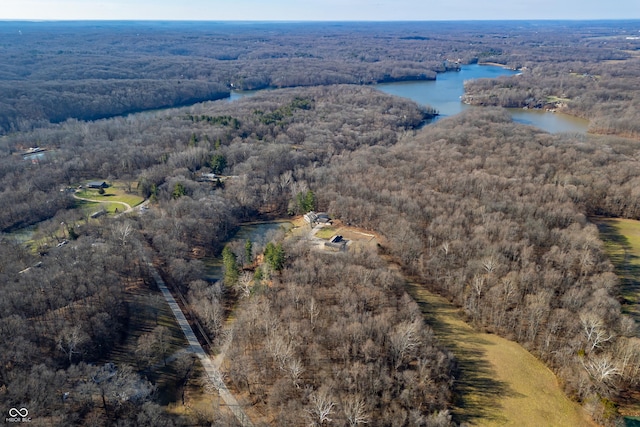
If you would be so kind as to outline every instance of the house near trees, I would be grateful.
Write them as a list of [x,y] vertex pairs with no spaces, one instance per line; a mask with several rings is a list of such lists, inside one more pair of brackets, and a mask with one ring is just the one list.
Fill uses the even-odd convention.
[[92,181],[87,183],[87,188],[92,189],[100,189],[100,188],[104,189],[109,187],[109,184],[105,181]]
[[311,212],[309,212],[303,216],[306,222],[312,225],[319,224],[326,224],[331,222],[329,217],[327,213],[310,211]]
[[220,177],[217,177],[215,173],[199,173],[201,174],[197,175],[196,181],[201,182],[215,182]]

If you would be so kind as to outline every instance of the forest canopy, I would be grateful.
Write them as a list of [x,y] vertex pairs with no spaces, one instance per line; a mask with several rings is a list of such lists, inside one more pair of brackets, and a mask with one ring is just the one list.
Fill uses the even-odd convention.
[[[0,52],[5,60],[0,63],[0,128],[2,132],[20,130],[72,118],[88,120],[227,97],[230,90],[236,90],[338,84],[369,84],[394,81],[435,79],[437,74],[470,62],[495,63],[521,70],[528,76],[545,76],[545,80],[511,79],[508,90],[492,91],[499,97],[490,104],[507,106],[544,105],[550,97],[568,98],[566,91],[576,85],[568,77],[550,79],[557,72],[600,75],[599,64],[635,58],[640,42],[626,38],[637,26],[634,21],[608,22],[488,22],[339,23],[271,24],[210,23],[172,22],[168,23],[138,22],[48,22],[44,23],[6,22],[0,26]],[[609,117],[593,105],[602,99],[600,87],[587,87],[590,96],[570,96],[574,113],[590,118]],[[612,86],[604,81],[609,99],[621,90],[636,91],[634,67],[612,67],[619,82]],[[532,82],[525,87],[512,87],[516,81]],[[596,129],[610,129],[614,124],[602,123]],[[631,123],[634,115],[622,119]]]
[[[353,24],[260,26],[175,23],[165,24],[7,23],[2,48],[11,60],[0,64],[4,135],[0,139],[0,226],[3,233],[0,248],[0,337],[9,351],[0,353],[0,403],[36,411],[44,423],[63,425],[235,425],[224,413],[213,416],[186,409],[191,389],[210,390],[212,385],[198,378],[192,357],[176,353],[185,344],[162,312],[156,277],[167,283],[210,351],[228,352],[222,377],[263,425],[322,424],[329,417],[345,425],[449,426],[461,421],[453,410],[458,370],[454,356],[440,344],[404,288],[405,276],[452,301],[474,327],[517,341],[556,373],[565,392],[601,424],[615,424],[618,406],[632,402],[640,390],[640,348],[637,320],[622,311],[621,287],[592,219],[595,215],[639,219],[640,142],[609,135],[552,134],[514,123],[503,109],[479,107],[425,126],[435,111],[364,85],[384,80],[427,79],[461,62],[493,62],[524,69],[521,76],[468,84],[468,96],[517,102],[525,85],[532,100],[564,96],[568,110],[591,117],[592,126],[611,126],[611,133],[635,135],[621,119],[633,118],[635,71],[621,71],[613,61],[635,64],[633,45],[623,36],[635,23],[615,24],[539,23],[473,23]],[[304,238],[275,233],[263,242],[228,242],[242,222],[286,217],[312,208],[381,237],[378,246],[341,253],[315,253]],[[145,203],[144,209],[97,215],[76,197],[95,179],[118,184]],[[80,111],[94,118],[223,96],[232,88],[281,87],[234,101],[209,101],[178,108],[83,121]],[[204,260],[221,254],[224,280],[208,282]],[[182,390],[171,398],[185,410],[173,413],[163,392],[168,389]],[[19,232],[32,225],[29,246],[19,243]],[[21,154],[36,145],[46,149],[27,161]],[[581,103],[582,97],[594,97],[602,103]],[[610,114],[618,108],[630,112],[623,117]]]

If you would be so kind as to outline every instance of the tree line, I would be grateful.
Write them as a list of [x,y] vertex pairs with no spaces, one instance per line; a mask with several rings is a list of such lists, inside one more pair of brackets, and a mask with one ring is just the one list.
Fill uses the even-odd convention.
[[471,22],[373,23],[295,24],[171,23],[35,23],[21,22],[5,23],[0,31],[4,61],[0,66],[0,129],[2,133],[26,130],[71,118],[90,120],[138,111],[176,106],[228,96],[229,90],[241,90],[339,84],[369,84],[395,81],[435,79],[438,73],[458,68],[461,63],[492,62],[519,69],[544,64],[594,63],[630,59],[638,44],[624,37],[635,31],[635,23],[625,21],[613,23],[574,22],[524,23]]

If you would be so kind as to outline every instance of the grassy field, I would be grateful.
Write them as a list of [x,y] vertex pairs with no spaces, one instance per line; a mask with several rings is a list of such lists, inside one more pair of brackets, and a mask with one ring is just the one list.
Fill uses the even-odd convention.
[[[614,267],[621,282],[622,312],[635,318],[636,322],[640,322],[640,221],[615,218],[591,218],[598,227],[601,237],[605,244],[605,250]],[[637,414],[640,410],[640,403],[619,408],[622,413],[632,413]],[[640,427],[640,417],[626,419],[626,426]]]
[[335,235],[341,235],[345,240],[371,242],[379,237],[367,230],[359,229],[360,228],[344,225],[340,220],[334,220],[333,225],[321,228],[315,235],[315,237],[328,240]]
[[623,312],[632,316],[640,323],[640,221],[612,218],[599,218],[593,220],[598,227],[601,237],[605,243],[605,250],[615,268],[617,274],[621,281],[621,295],[623,299]]
[[[104,209],[107,213],[112,214],[124,211],[125,207],[120,203],[104,202],[91,202],[83,200],[76,200],[76,208],[81,210],[88,215],[97,211]],[[91,198],[86,196],[79,196],[84,197]]]
[[89,189],[85,189],[75,194],[80,197],[96,200],[102,202],[115,202],[126,203],[132,207],[136,206],[144,201],[142,197],[132,194],[126,192],[124,183],[115,182],[111,187],[105,189],[104,194],[100,194],[99,190]]
[[544,426],[569,427],[594,425],[579,406],[564,395],[554,374],[541,362],[516,343],[493,335],[476,331],[463,321],[457,309],[446,300],[431,293],[416,284],[407,284],[407,290],[419,304],[427,322],[444,345],[453,352],[459,364],[460,372],[455,384],[454,418],[457,422],[480,426]]
[[92,201],[84,200],[76,200],[76,207],[82,210],[88,215],[103,209],[109,214],[113,214],[125,211],[129,207],[134,207],[145,201],[142,197],[132,194],[127,193],[127,182],[114,181],[110,187],[105,189],[104,194],[100,194],[99,190],[95,189],[84,189],[75,193],[75,197],[93,200]]
[[336,234],[336,228],[332,227],[324,227],[318,231],[315,235],[316,237],[328,240],[329,239]]

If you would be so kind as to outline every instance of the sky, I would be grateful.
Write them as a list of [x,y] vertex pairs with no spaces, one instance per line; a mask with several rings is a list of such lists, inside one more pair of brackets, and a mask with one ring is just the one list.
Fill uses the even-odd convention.
[[640,19],[640,0],[143,0],[0,0],[0,20],[193,20],[288,21],[359,21],[440,20],[570,19]]

